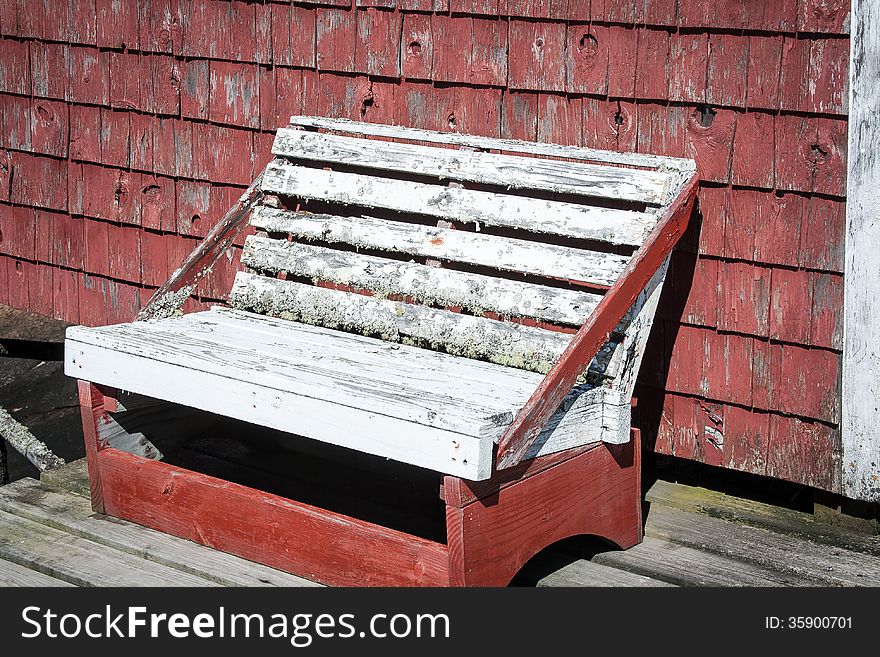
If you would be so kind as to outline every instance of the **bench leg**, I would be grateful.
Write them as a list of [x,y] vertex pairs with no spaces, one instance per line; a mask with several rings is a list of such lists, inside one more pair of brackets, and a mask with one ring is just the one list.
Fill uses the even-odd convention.
[[101,418],[108,413],[116,410],[116,391],[110,388],[99,386],[87,381],[78,380],[78,389],[86,456],[90,485],[92,510],[104,514],[104,499],[101,478],[98,463],[98,452],[106,448],[106,444],[100,437],[99,429]]
[[640,437],[634,432],[633,439],[625,445],[596,445],[586,451],[527,477],[503,484],[495,492],[457,506],[447,499],[447,531],[451,586],[505,586],[531,557],[555,542],[577,535],[595,535],[606,539],[623,549],[636,545],[642,537],[640,476]]

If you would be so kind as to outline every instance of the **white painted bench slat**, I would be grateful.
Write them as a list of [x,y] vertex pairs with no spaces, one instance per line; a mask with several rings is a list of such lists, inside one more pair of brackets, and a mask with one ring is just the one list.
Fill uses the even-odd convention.
[[534,284],[450,269],[338,250],[315,245],[253,236],[247,237],[241,259],[243,264],[260,272],[275,274],[284,271],[290,275],[368,290],[381,297],[399,295],[428,305],[458,307],[477,315],[493,312],[505,317],[529,318],[572,326],[580,326],[601,300],[601,295]]
[[627,256],[458,230],[393,221],[369,217],[347,217],[319,214],[298,213],[261,206],[252,213],[251,226],[268,232],[288,233],[302,239],[347,244],[356,247],[432,258],[551,278],[576,281],[599,286],[611,286],[630,260]]
[[381,338],[385,340],[444,350],[448,353],[546,374],[566,347],[572,335],[548,330],[396,301],[382,299],[290,281],[284,281],[242,273],[237,275],[229,300],[234,307],[253,312]]
[[268,164],[263,177],[262,190],[267,193],[305,199],[429,216],[451,221],[507,228],[631,246],[640,245],[656,221],[655,212],[640,212],[592,206],[437,185],[298,166],[277,158]]
[[272,151],[275,156],[386,171],[434,176],[444,180],[462,181],[520,189],[526,189],[652,204],[661,204],[669,178],[668,174],[655,171],[626,169],[580,162],[570,162],[456,149],[433,147],[397,142],[374,140],[286,128],[277,131]]
[[345,119],[305,116],[292,116],[290,122],[291,126],[328,130],[367,137],[375,137],[451,145],[485,150],[497,151],[608,164],[641,169],[693,170],[695,164],[691,160],[646,154],[623,153],[572,146],[496,138],[372,123],[358,122]]

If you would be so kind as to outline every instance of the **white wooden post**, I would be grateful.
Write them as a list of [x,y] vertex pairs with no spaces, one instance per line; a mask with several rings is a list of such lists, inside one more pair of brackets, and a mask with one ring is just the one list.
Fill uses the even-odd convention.
[[851,26],[850,95],[847,206],[845,246],[845,308],[842,392],[842,493],[848,497],[870,501],[880,501],[880,0],[853,0]]

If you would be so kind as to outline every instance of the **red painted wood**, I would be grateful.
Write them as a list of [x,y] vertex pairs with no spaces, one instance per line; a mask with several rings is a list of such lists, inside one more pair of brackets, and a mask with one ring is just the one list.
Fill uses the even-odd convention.
[[208,117],[211,121],[254,128],[259,128],[259,106],[258,67],[253,65],[214,61],[210,63],[209,78],[210,101]]
[[0,86],[0,91],[28,95],[31,89],[31,72],[29,62],[29,48],[27,42],[10,39],[1,39],[0,44],[0,49],[3,53],[4,63],[4,74]]
[[97,433],[97,423],[104,411],[104,393],[96,386],[90,382],[79,380],[78,385],[78,390],[82,419],[87,465],[89,473],[90,488],[92,509],[100,514],[105,512],[103,493],[103,480],[98,459],[98,452],[106,448],[106,444],[101,443]]
[[808,116],[783,114],[776,117],[776,157],[775,168],[777,189],[807,192],[813,189],[813,176],[815,169],[815,163],[821,152],[818,142],[818,119]]
[[730,176],[731,157],[736,123],[737,113],[732,110],[717,108],[694,108],[686,123],[686,154],[696,161],[700,180],[722,183],[728,183]]
[[22,152],[10,152],[9,155],[15,175],[11,176],[9,188],[9,200],[13,203],[63,211],[67,209],[67,192],[66,188],[67,166],[65,161],[46,156],[34,155]]
[[769,189],[774,188],[775,117],[770,113],[751,111],[740,115],[737,119],[735,140],[732,159],[731,180],[732,184]]
[[686,229],[697,190],[696,177],[692,177],[679,196],[658,220],[656,225],[641,247],[633,256],[624,271],[572,340],[562,355],[505,432],[498,444],[496,467],[500,469],[516,465],[574,383],[577,377],[586,367],[658,267],[668,255]]
[[783,37],[779,35],[751,35],[749,39],[749,61],[747,77],[747,101],[749,106],[754,108],[773,109],[779,107],[779,87],[782,56]]
[[680,106],[655,103],[638,104],[637,133],[637,145],[639,152],[677,157],[685,156],[684,142],[687,108]]
[[537,137],[537,94],[528,93],[506,92],[503,97],[501,112],[501,129],[500,136],[504,138],[536,141]]
[[803,421],[797,418],[772,415],[770,419],[769,446],[767,452],[766,475],[791,481],[796,481],[827,490],[839,490],[839,456],[836,449],[839,439],[836,431],[823,424]]
[[509,34],[510,46],[508,86],[513,89],[555,91],[564,91],[566,83],[566,29],[564,24],[547,22],[530,22],[511,20]]
[[495,472],[490,479],[482,481],[470,481],[458,477],[447,475],[443,477],[443,484],[441,488],[441,498],[446,502],[447,506],[462,508],[478,500],[497,494],[499,490],[527,479],[556,466],[593,449],[600,449],[604,445],[600,443],[595,443],[590,445],[566,450],[552,454],[520,462],[517,466],[503,470]]
[[608,94],[613,97],[624,98],[634,98],[636,68],[630,64],[623,66],[615,65],[616,62],[634,62],[637,56],[638,31],[629,27],[614,25],[608,29],[609,53],[608,84]]
[[810,148],[810,158],[815,168],[812,184],[812,191],[816,193],[839,196],[844,196],[846,192],[847,150],[847,122],[841,119],[819,118],[818,123],[816,148]]
[[813,303],[813,277],[809,272],[779,268],[772,269],[770,290],[769,338],[802,344],[809,344]]
[[746,81],[749,58],[749,40],[746,36],[730,34],[710,34],[709,39],[709,56],[707,78],[707,102],[717,105],[743,107],[746,99]]
[[803,267],[820,269],[839,273],[843,271],[843,240],[845,221],[845,205],[844,201],[814,197],[808,200],[802,199],[802,229],[800,233],[798,264]]
[[842,276],[836,274],[814,273],[812,277],[813,281],[813,302],[809,342],[812,345],[838,350],[843,350],[843,319],[844,281]]
[[[740,207],[742,212],[753,212],[756,218],[755,225],[754,261],[789,266],[797,266],[799,259],[800,245],[807,233],[804,229],[804,220],[809,211],[809,201],[806,197],[794,194],[776,195],[768,193],[756,193],[752,195],[746,190],[735,190],[732,194],[734,205]],[[830,231],[823,234],[832,238],[825,240],[825,244],[836,242],[835,233]]]
[[317,12],[316,27],[317,32],[316,41],[316,61],[318,70],[351,72],[356,70],[356,56],[355,49],[357,30],[355,11],[332,8],[319,8]]
[[577,24],[568,26],[567,30],[566,91],[571,93],[606,94],[608,86],[609,48],[609,27],[600,25],[585,25]]
[[347,586],[411,586],[444,585],[448,582],[446,546],[240,485],[107,448],[98,454],[105,511],[109,514],[328,584]]
[[669,80],[669,34],[666,30],[652,29],[643,29],[639,31],[635,66],[636,74],[634,93],[636,97],[642,99],[663,99],[667,95]]
[[357,19],[355,54],[355,70],[371,75],[397,78],[400,74],[400,54],[401,14],[377,9],[364,9],[357,12]]
[[403,15],[402,37],[400,42],[402,69],[401,73],[407,79],[431,79],[433,74],[433,62],[434,44],[432,28],[432,16],[423,14],[412,14],[408,13]]
[[706,102],[706,61],[709,56],[709,37],[705,34],[677,33],[670,36],[669,47],[669,90],[667,96],[669,100],[696,103]]
[[753,335],[768,336],[770,296],[770,269],[739,262],[719,263],[718,278],[718,304],[719,308],[718,329]]
[[461,508],[447,506],[450,584],[457,586],[505,586],[528,559],[552,543],[572,536],[590,534],[604,537],[624,549],[638,543],[641,538],[640,438],[636,432],[628,444],[619,446],[597,446],[540,473],[501,489],[496,495],[473,502]]
[[847,34],[851,3],[844,0],[798,0],[797,27],[798,31],[807,32],[821,32],[835,34]]
[[[66,74],[58,75],[58,71],[65,72],[69,70],[70,51],[68,45],[63,43],[48,43],[35,41],[30,43],[30,59],[32,79],[32,92],[35,97],[47,98],[61,100],[67,100],[69,86]],[[63,36],[58,40],[64,40]]]
[[257,178],[239,199],[214,226],[204,239],[171,276],[157,291],[142,311],[142,315],[148,317],[161,302],[165,295],[195,284],[218,260],[226,251],[243,228],[248,212],[261,196],[260,185],[262,173]]

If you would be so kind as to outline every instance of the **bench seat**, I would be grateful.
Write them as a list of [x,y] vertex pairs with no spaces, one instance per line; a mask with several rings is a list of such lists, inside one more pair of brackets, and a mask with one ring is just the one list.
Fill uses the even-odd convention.
[[[541,374],[369,337],[217,306],[211,310],[163,319],[95,328],[73,327],[67,331],[66,372],[81,379],[99,381],[115,387],[234,418],[474,480],[486,479],[491,473],[492,447],[543,379]],[[585,404],[606,390],[582,384],[536,442],[532,456],[558,450],[560,441],[582,442],[572,435],[601,429],[601,405]]]

